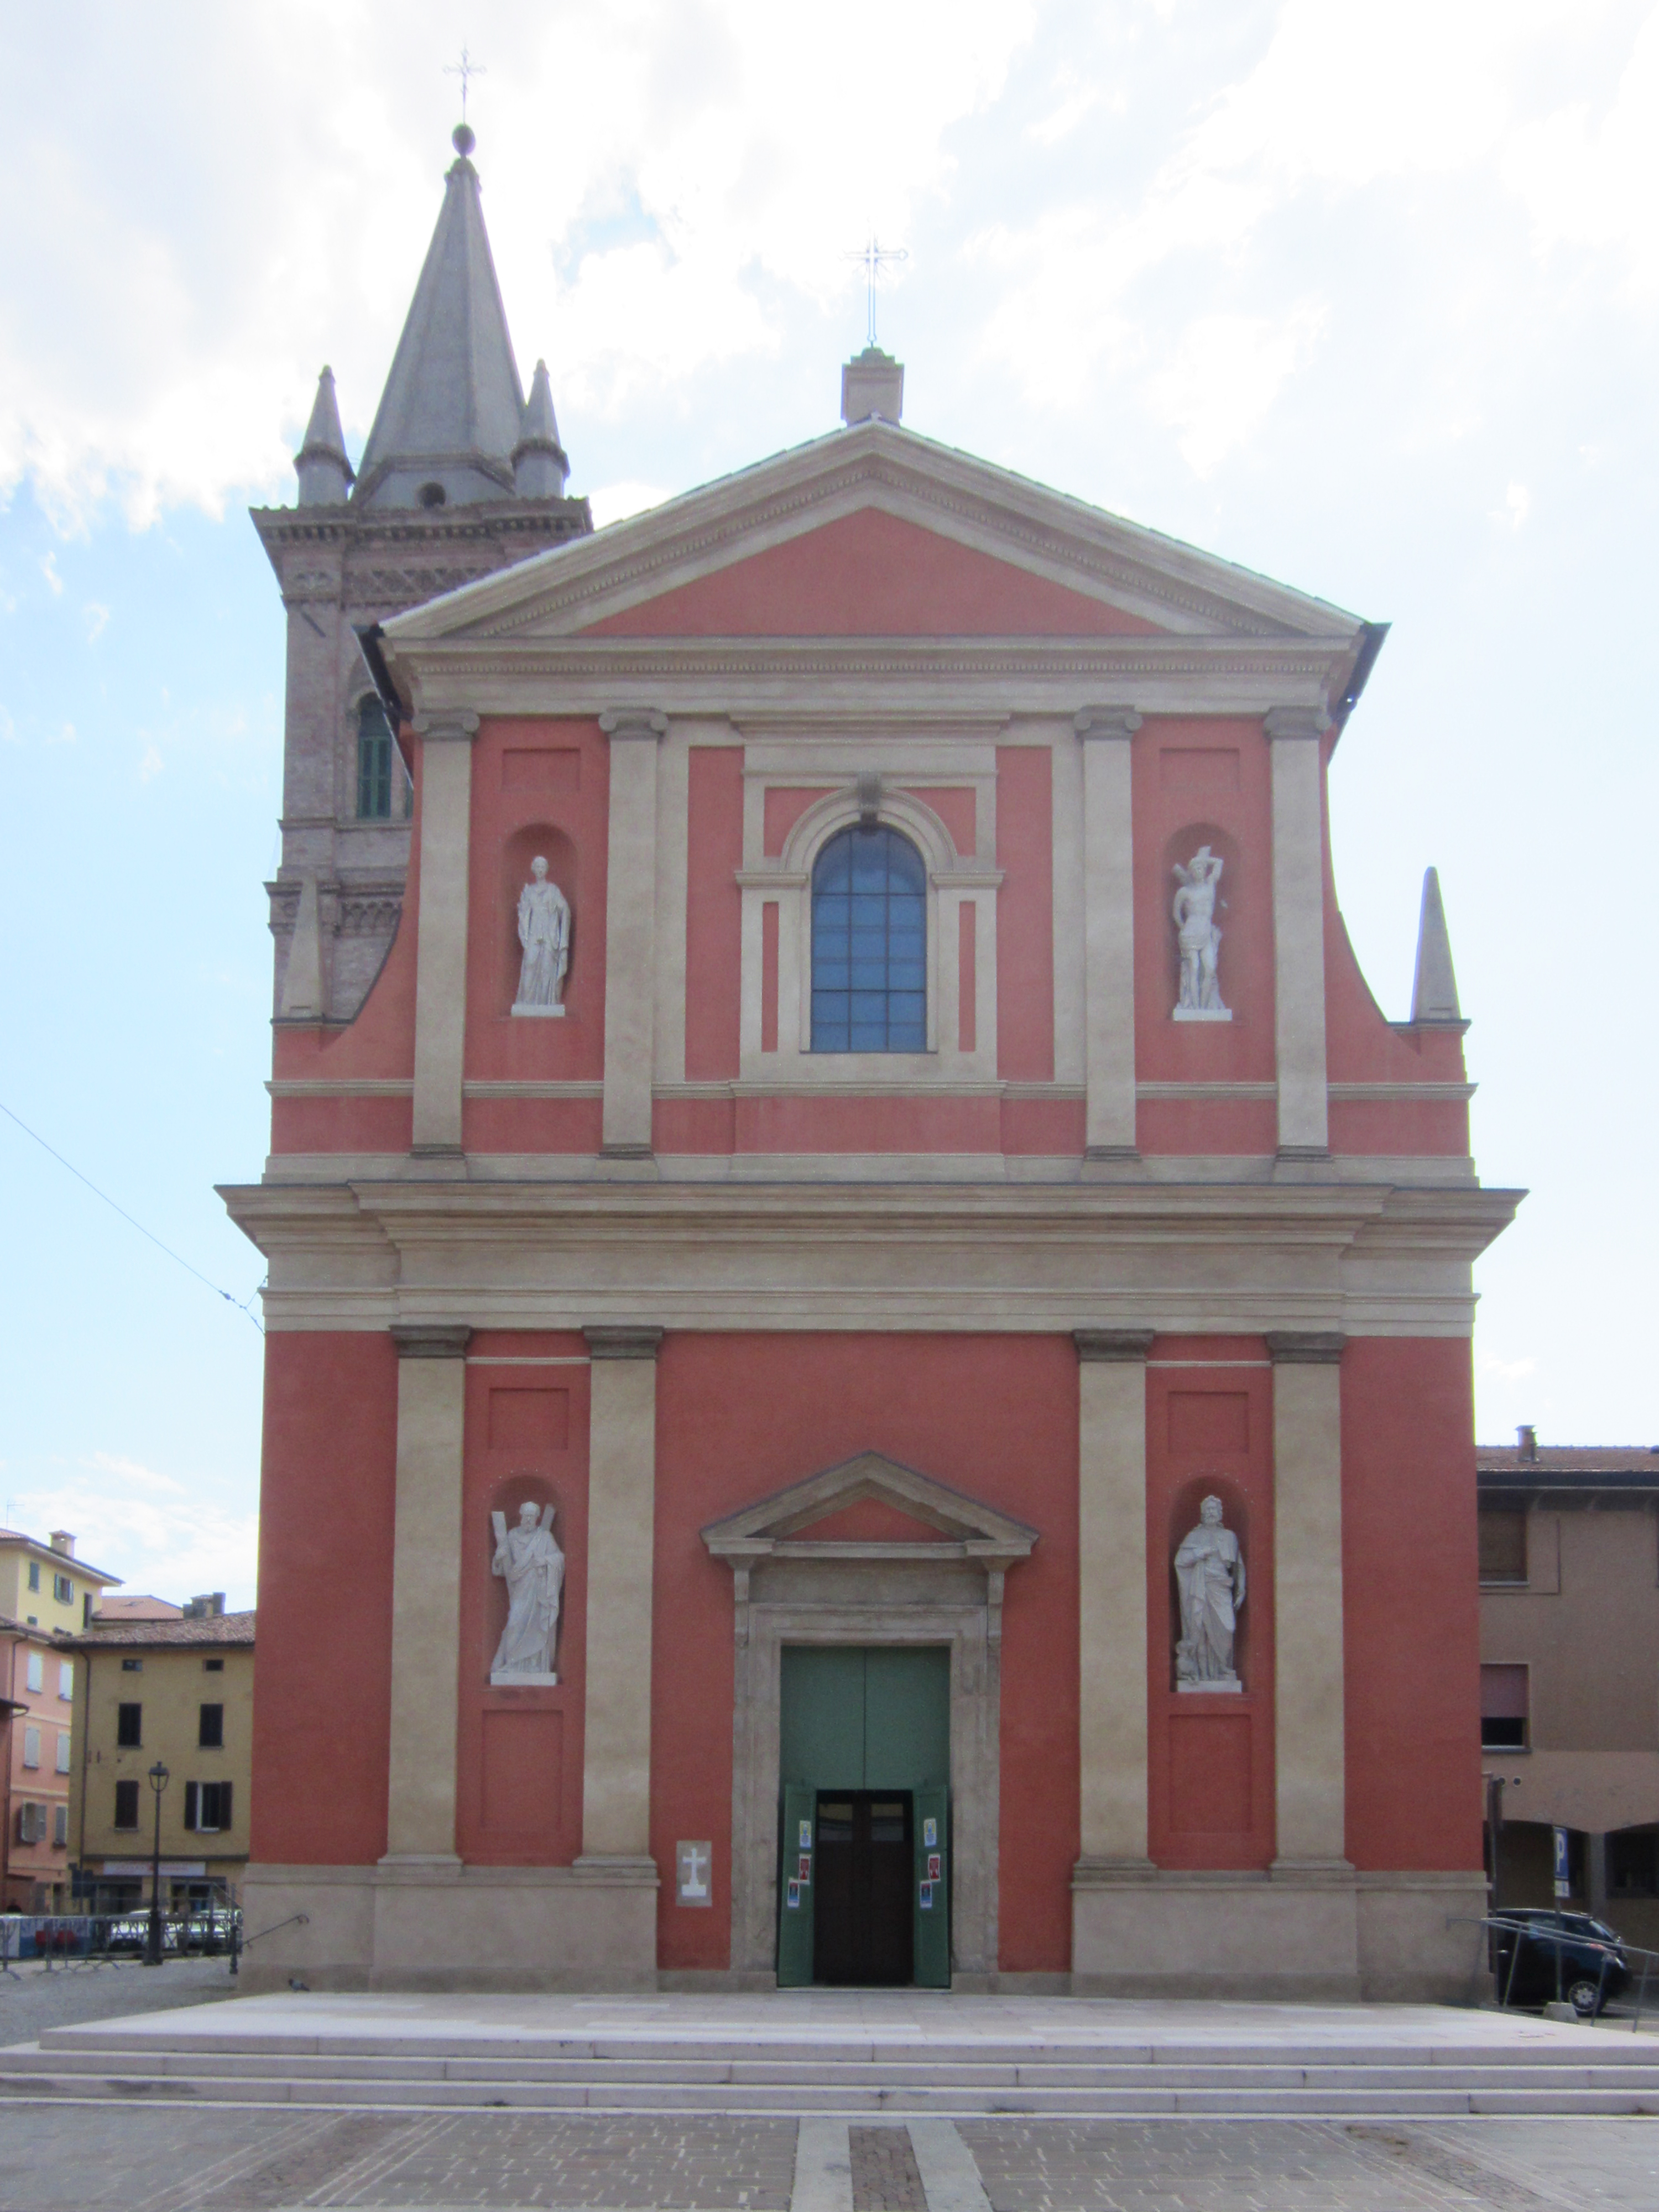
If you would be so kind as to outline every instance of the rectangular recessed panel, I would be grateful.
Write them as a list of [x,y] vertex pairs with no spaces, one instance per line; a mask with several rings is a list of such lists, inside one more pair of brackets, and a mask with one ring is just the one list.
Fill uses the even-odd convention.
[[502,786],[504,790],[532,792],[551,796],[575,795],[580,787],[580,754],[577,749],[537,748],[533,749],[507,749],[502,756]]
[[568,1390],[509,1387],[491,1389],[489,1395],[488,1436],[490,1449],[535,1453],[565,1449],[568,1440]]
[[518,1711],[491,1710],[483,1714],[483,1792],[482,1824],[485,1830],[550,1838],[558,1827],[562,1748],[562,1714],[544,1709]]
[[1161,750],[1159,757],[1160,783],[1164,789],[1237,792],[1240,782],[1240,758],[1237,748],[1165,747]]
[[1249,1449],[1249,1396],[1243,1392],[1173,1392],[1168,1401],[1169,1448],[1172,1454],[1185,1455],[1218,1452],[1245,1454]]
[[1170,1830],[1180,1834],[1238,1835],[1249,1832],[1252,1824],[1251,1720],[1249,1714],[1203,1715],[1178,1713],[1170,1717]]

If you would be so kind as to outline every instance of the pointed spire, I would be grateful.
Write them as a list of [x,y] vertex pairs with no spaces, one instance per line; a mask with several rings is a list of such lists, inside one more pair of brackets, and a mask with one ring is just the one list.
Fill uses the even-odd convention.
[[331,368],[325,366],[320,373],[316,396],[302,445],[294,462],[299,477],[298,503],[302,506],[344,503],[354,473],[345,451]]
[[512,453],[515,491],[521,499],[543,499],[563,497],[569,465],[560,441],[545,361],[538,361],[525,410],[520,439]]
[[1437,870],[1431,866],[1425,871],[1423,886],[1411,1021],[1413,1024],[1462,1024],[1448,932]]
[[378,507],[434,507],[501,499],[514,494],[513,454],[520,438],[525,404],[483,216],[477,173],[469,157],[475,135],[464,124],[453,134],[458,156],[447,173],[444,201],[362,461],[355,502]]

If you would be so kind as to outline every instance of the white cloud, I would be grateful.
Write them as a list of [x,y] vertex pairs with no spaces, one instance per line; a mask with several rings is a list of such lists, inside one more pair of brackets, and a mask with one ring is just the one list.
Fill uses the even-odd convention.
[[[437,210],[453,85],[439,72],[453,24],[437,0],[410,0],[388,43],[381,10],[252,0],[191,27],[147,27],[114,5],[94,6],[73,41],[46,20],[15,19],[0,37],[10,82],[76,82],[76,100],[37,99],[26,154],[33,185],[22,217],[0,235],[0,292],[18,311],[0,331],[0,493],[27,475],[65,530],[113,491],[137,524],[178,501],[218,510],[234,486],[291,491],[290,459],[323,359],[334,365],[349,436],[366,429]],[[549,10],[519,1],[494,11],[489,72],[473,106],[492,243],[525,364],[546,353],[559,398],[605,411],[738,356],[763,359],[776,344],[767,289],[820,301],[852,296],[856,276],[842,258],[870,211],[896,234],[952,174],[946,133],[994,97],[1037,18],[1033,0],[918,0],[884,16],[877,45],[822,5],[781,10],[767,0],[626,0],[613,7]],[[88,130],[88,109],[144,122]],[[636,210],[633,236],[614,237],[617,206]]]
[[1531,505],[1530,493],[1525,485],[1518,483],[1510,483],[1507,489],[1504,507],[1494,512],[1493,519],[1505,524],[1512,532],[1518,532],[1528,520]]
[[1323,326],[1326,311],[1317,303],[1304,302],[1277,325],[1265,318],[1224,314],[1201,317],[1188,325],[1173,358],[1161,365],[1148,380],[1152,412],[1179,430],[1180,451],[1197,476],[1206,477],[1254,434],[1288,380],[1309,360]]
[[161,772],[164,763],[161,754],[153,741],[147,744],[137,770],[140,782],[147,783]]
[[102,635],[110,619],[109,607],[96,602],[89,602],[82,609],[88,644],[94,643]]
[[1478,1361],[1482,1376],[1506,1383],[1515,1383],[1523,1381],[1536,1372],[1536,1361],[1531,1358],[1506,1361],[1492,1353],[1483,1353]]
[[646,483],[628,481],[598,488],[588,495],[596,527],[600,528],[657,505],[670,495],[665,488]]
[[41,560],[40,564],[46,580],[54,596],[61,597],[65,588],[64,580],[58,573],[55,551],[49,550]]
[[19,1491],[11,1502],[20,1525],[35,1531],[66,1527],[77,1534],[77,1553],[88,1565],[118,1576],[130,1591],[160,1595],[177,1601],[205,1590],[225,1589],[234,1604],[251,1604],[257,1568],[257,1513],[227,1510],[201,1488],[116,1453],[97,1452],[65,1467],[48,1486]]

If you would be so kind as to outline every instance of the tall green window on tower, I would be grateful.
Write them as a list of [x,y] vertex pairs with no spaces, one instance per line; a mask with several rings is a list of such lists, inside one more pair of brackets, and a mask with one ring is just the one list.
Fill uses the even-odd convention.
[[[402,768],[386,710],[379,697],[372,695],[362,702],[358,714],[357,757],[357,814],[361,818],[384,819],[410,811],[410,787]],[[403,799],[394,809],[394,791],[401,785]]]

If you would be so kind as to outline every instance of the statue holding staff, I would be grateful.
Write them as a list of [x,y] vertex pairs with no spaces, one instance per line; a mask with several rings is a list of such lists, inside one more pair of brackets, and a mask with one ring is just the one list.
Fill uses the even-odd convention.
[[491,1685],[556,1682],[553,1662],[565,1566],[564,1555],[552,1533],[555,1508],[550,1504],[540,1510],[528,1499],[520,1506],[517,1527],[509,1529],[503,1512],[491,1514],[495,1542],[491,1572],[505,1580],[509,1595],[508,1614],[491,1668]]

